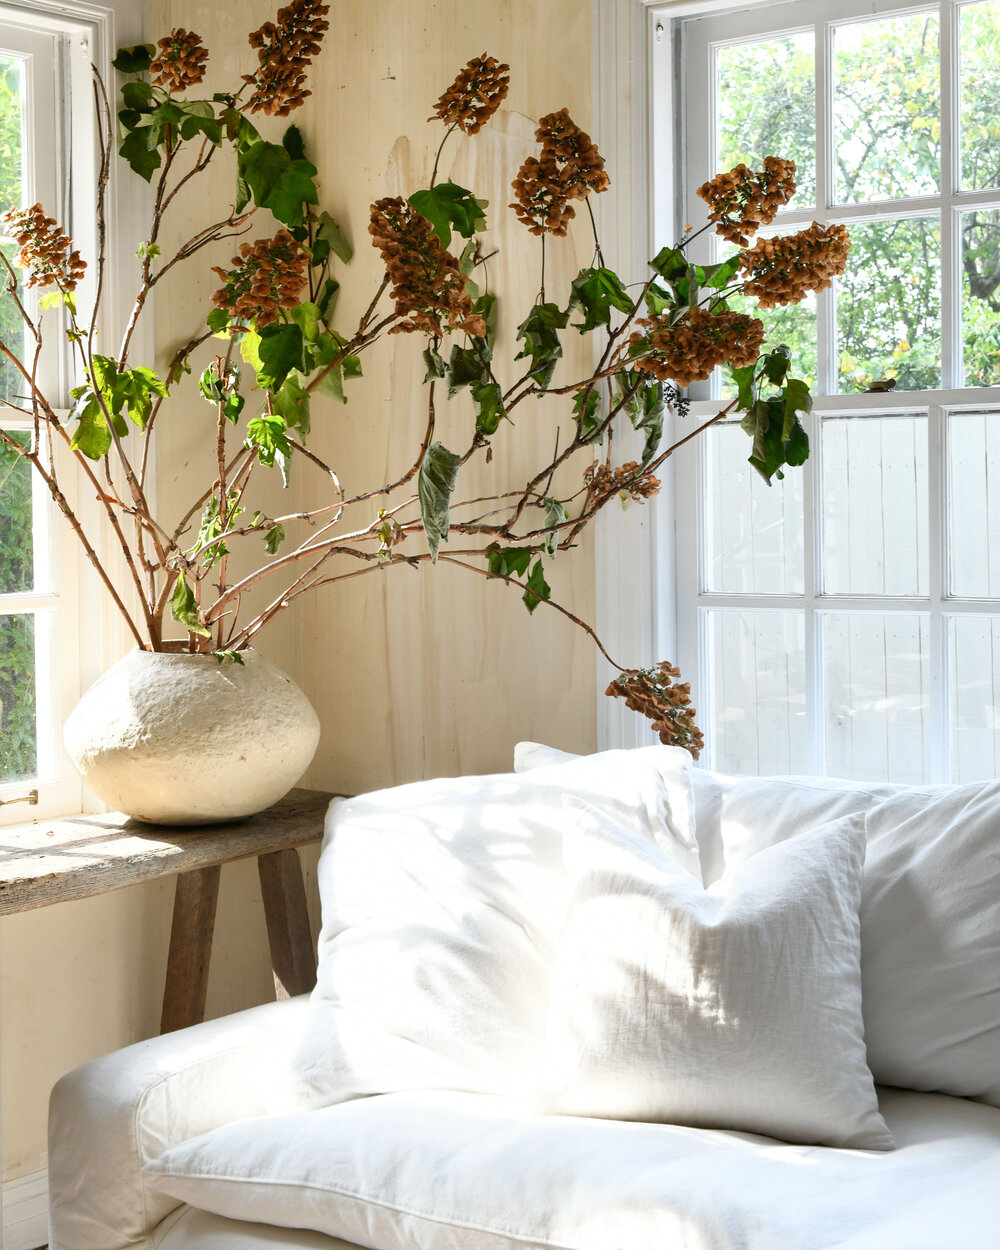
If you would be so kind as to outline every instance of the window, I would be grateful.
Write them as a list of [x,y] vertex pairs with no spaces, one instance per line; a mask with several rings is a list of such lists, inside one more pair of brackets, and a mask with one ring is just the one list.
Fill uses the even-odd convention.
[[[693,687],[712,767],[739,773],[805,772],[914,783],[996,776],[1000,767],[1000,157],[1000,0],[919,4],[817,0],[675,19],[664,9],[656,21],[671,33],[653,66],[659,80],[670,77],[670,45],[676,59],[685,154],[682,221],[660,220],[661,243],[704,216],[694,190],[716,171],[772,153],[795,159],[800,192],[769,229],[790,234],[816,219],[845,221],[853,236],[848,271],[833,287],[802,304],[766,313],[770,341],[793,348],[793,373],[808,378],[814,394],[809,463],[769,489],[746,462],[748,441],[736,422],[721,423],[676,460],[677,659]],[[714,415],[728,384],[721,376],[695,398],[690,421]],[[721,260],[729,246],[709,232],[698,260]]]
[[[79,694],[77,558],[43,485],[10,447],[0,447],[0,794],[2,823],[30,819],[32,815],[80,809],[80,786],[61,749],[60,724]],[[92,150],[90,121],[72,119],[70,102],[79,95],[90,109],[89,75],[90,45],[89,29],[53,16],[41,17],[13,7],[0,6],[0,209],[40,202],[86,244],[88,220],[75,206],[71,163],[67,158],[71,143],[82,168]],[[46,313],[46,338],[38,373],[45,387],[66,393],[68,370],[56,311]],[[0,298],[0,339],[21,354],[26,331],[4,275]],[[26,383],[8,358],[0,359],[0,399],[19,404],[27,392]],[[31,418],[6,405],[0,407],[0,425],[11,437],[28,446],[33,436]],[[17,296],[33,316],[37,310],[37,291],[18,287]],[[39,801],[35,808],[10,802],[37,790]],[[0,246],[11,259],[19,248],[11,238],[2,237]]]

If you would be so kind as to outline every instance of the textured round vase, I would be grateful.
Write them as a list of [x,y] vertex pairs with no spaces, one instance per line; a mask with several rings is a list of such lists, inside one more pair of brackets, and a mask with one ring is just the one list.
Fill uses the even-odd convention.
[[311,761],[319,740],[319,719],[303,692],[287,675],[251,650],[240,652],[244,664],[210,655],[147,652],[136,648],[94,682],[68,717],[63,734],[69,755],[86,783],[109,807],[151,824],[190,825],[222,822],[251,815],[275,803],[294,785]]

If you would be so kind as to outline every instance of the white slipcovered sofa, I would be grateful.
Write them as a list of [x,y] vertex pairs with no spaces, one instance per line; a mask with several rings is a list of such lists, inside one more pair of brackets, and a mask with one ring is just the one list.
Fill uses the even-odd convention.
[[272,1004],[132,1046],[73,1071],[53,1091],[50,1119],[51,1250],[266,1250],[513,1250],[525,1247],[616,1250],[995,1250],[1000,1246],[1000,783],[917,789],[798,778],[733,779],[693,769],[684,751],[658,747],[578,759],[522,743],[515,774],[420,783],[333,804],[319,870],[324,917],[317,988],[310,998]]

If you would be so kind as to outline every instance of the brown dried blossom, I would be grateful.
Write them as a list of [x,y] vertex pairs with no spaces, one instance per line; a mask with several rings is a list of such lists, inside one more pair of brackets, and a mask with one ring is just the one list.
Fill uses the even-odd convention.
[[225,284],[212,295],[213,303],[233,317],[251,323],[259,329],[278,320],[280,312],[296,305],[306,280],[307,255],[299,243],[284,229],[271,238],[265,238],[241,245],[239,254],[231,259],[232,269],[228,271],[213,267]]
[[742,163],[725,173],[721,173],[700,187],[696,193],[711,206],[710,220],[717,223],[717,234],[744,248],[759,227],[770,223],[778,211],[793,197],[796,187],[794,176],[796,167],[794,162],[770,155],[764,158],[764,169],[754,172]]
[[740,252],[740,268],[745,276],[743,293],[756,299],[761,308],[798,303],[811,291],[819,291],[829,287],[833,278],[844,272],[851,243],[847,229],[843,224],[824,226],[814,221],[810,227],[790,236],[778,236],[759,239],[753,248]]
[[473,59],[459,73],[452,85],[444,92],[435,105],[429,121],[438,118],[448,125],[458,125],[468,135],[476,134],[493,115],[508,94],[510,66],[485,53]]
[[641,503],[659,493],[661,482],[652,472],[642,470],[638,461],[630,461],[615,469],[602,462],[596,461],[584,472],[584,481],[593,492],[602,495],[614,492],[620,494],[624,500],[630,498]]
[[0,219],[6,231],[22,247],[15,263],[28,272],[26,286],[48,287],[54,285],[62,292],[73,292],[82,278],[87,265],[72,245],[72,240],[59,227],[55,219],[46,216],[41,204],[37,203],[27,208],[7,210]]
[[758,358],[765,335],[763,322],[758,318],[730,311],[712,313],[700,307],[688,311],[680,321],[672,325],[667,317],[652,317],[639,320],[646,333],[634,333],[631,337],[631,346],[645,348],[644,353],[632,362],[636,370],[650,374],[662,381],[671,381],[681,388],[708,377],[715,367],[723,363],[738,368],[753,364]]
[[516,199],[511,205],[520,221],[534,234],[564,236],[575,213],[571,200],[584,199],[590,192],[601,193],[610,185],[603,158],[589,136],[574,123],[567,110],[563,109],[540,119],[535,138],[543,145],[540,157],[528,157],[512,184]]
[[396,302],[396,314],[406,318],[389,333],[422,332],[440,335],[447,329],[458,329],[480,338],[487,332],[483,317],[472,312],[472,301],[457,259],[444,248],[429,222],[400,197],[386,197],[372,204],[369,230],[374,245],[380,252],[392,285],[392,295]]
[[199,35],[181,28],[174,28],[171,33],[158,41],[159,53],[150,66],[151,81],[153,85],[165,88],[171,94],[179,93],[202,81],[205,75],[208,55]]
[[243,81],[251,85],[254,89],[245,107],[250,113],[263,112],[269,115],[284,116],[301,105],[311,92],[305,88],[306,70],[312,59],[320,50],[321,41],[330,24],[324,18],[330,7],[316,0],[291,0],[290,4],[278,10],[275,22],[267,22],[249,35],[250,46],[258,51],[259,68],[254,75],[243,75]]
[[696,709],[690,706],[690,687],[688,683],[674,684],[674,679],[680,676],[679,669],[663,661],[654,668],[622,674],[607,687],[607,696],[625,698],[627,707],[649,718],[662,744],[684,747],[694,759],[698,759],[705,740],[695,721]]

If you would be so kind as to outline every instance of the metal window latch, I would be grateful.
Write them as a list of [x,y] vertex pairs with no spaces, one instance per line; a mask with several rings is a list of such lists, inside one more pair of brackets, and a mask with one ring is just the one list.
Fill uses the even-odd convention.
[[37,789],[33,789],[27,793],[12,798],[0,799],[0,807],[17,803],[25,802],[33,806],[38,804],[39,798],[39,793]]

